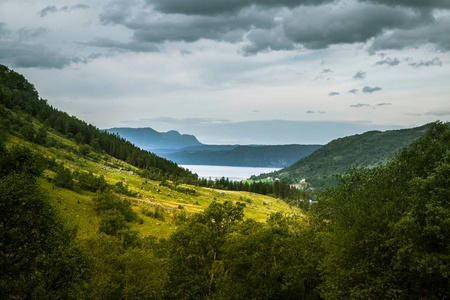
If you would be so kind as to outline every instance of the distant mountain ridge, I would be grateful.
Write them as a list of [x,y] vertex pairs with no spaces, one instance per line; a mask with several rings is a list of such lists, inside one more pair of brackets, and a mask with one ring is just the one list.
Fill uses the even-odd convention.
[[268,177],[278,178],[290,183],[299,183],[303,178],[315,188],[322,188],[325,186],[332,186],[336,184],[336,175],[341,175],[354,165],[361,166],[373,167],[385,164],[391,155],[395,155],[401,149],[408,146],[415,140],[425,133],[430,124],[427,124],[419,127],[407,129],[384,131],[371,131],[351,136],[336,139],[325,145],[308,156],[301,159],[290,166],[278,171],[267,174],[262,174],[252,179],[260,179]]
[[[164,155],[164,157],[177,163],[187,165],[193,164],[198,165],[212,165],[235,166],[258,167],[268,167],[281,168],[286,167],[306,156],[310,154],[321,147],[321,145],[260,145],[236,146],[229,150],[196,150],[196,147],[189,149],[184,149],[181,151]],[[198,147],[201,149],[206,147]]]
[[179,149],[196,146],[202,146],[203,144],[197,140],[196,136],[185,134],[181,134],[177,131],[159,132],[149,127],[141,128],[135,128],[124,127],[120,128],[114,128],[106,129],[107,132],[117,134],[133,143],[140,148],[145,150],[166,149]]
[[159,156],[170,160],[178,164],[187,165],[209,165],[232,166],[257,167],[268,167],[281,168],[286,167],[317,150],[322,145],[211,145],[207,145],[200,143],[195,136],[186,134],[181,134],[177,131],[159,132],[149,127],[143,128],[116,128],[106,129],[107,132],[117,134],[139,147],[153,152]]

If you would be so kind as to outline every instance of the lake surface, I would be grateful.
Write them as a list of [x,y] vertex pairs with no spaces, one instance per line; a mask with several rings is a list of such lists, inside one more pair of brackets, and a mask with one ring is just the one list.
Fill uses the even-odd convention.
[[249,178],[253,175],[258,175],[264,173],[268,173],[274,171],[280,170],[280,168],[274,168],[246,167],[222,166],[200,165],[179,165],[182,167],[187,169],[196,174],[201,178],[213,179],[219,179],[223,177],[228,178],[233,181],[239,181],[244,180]]

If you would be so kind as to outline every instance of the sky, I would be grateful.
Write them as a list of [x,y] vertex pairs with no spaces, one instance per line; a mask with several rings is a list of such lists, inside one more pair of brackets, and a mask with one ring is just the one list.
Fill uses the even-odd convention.
[[336,138],[372,130],[386,130],[415,127],[438,120],[450,121],[450,0],[444,0],[131,0],[61,0],[55,1],[33,0],[0,0],[0,63],[24,75],[49,104],[102,129],[117,127],[150,127],[158,131],[176,130],[183,134],[192,134],[205,144],[324,144]]

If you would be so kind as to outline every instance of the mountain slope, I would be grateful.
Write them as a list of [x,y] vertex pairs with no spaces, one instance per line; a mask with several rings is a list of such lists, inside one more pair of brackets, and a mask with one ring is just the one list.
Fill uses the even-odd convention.
[[334,185],[336,182],[335,175],[343,174],[354,165],[371,167],[385,164],[391,154],[392,156],[403,147],[407,147],[413,141],[426,132],[429,124],[415,128],[380,132],[382,131],[370,131],[362,134],[336,139],[290,166],[276,172],[259,175],[256,179],[264,178],[269,176],[274,177],[293,183],[299,183],[303,178],[314,187],[317,188]]
[[192,135],[182,134],[176,131],[160,132],[156,131],[148,127],[146,128],[116,128],[106,129],[107,132],[117,134],[133,143],[140,148],[147,150],[162,149],[178,149],[195,146],[204,145],[198,141],[196,137]]
[[272,146],[238,146],[230,150],[212,151],[205,150],[201,151],[185,150],[164,155],[164,157],[173,161],[179,164],[212,165],[235,166],[260,167],[271,167],[280,168],[288,166],[300,159],[310,154],[321,147],[321,145],[274,145]]
[[[98,211],[97,199],[102,196],[120,202],[122,207],[127,203],[136,214],[135,218],[126,225],[143,237],[150,235],[166,237],[192,214],[202,211],[213,202],[247,202],[245,210],[246,217],[261,221],[266,219],[269,213],[279,211],[288,214],[299,210],[271,197],[240,191],[226,191],[189,185],[187,183],[197,183],[197,176],[173,163],[136,147],[129,142],[112,134],[100,130],[48,105],[46,101],[41,99],[32,85],[23,76],[0,65],[0,149],[3,145],[13,153],[21,153],[23,148],[37,155],[36,165],[42,166],[44,170],[38,181],[42,189],[67,223],[79,227],[78,235],[83,238],[98,233],[105,217]],[[268,201],[274,204],[264,209],[254,209],[253,206],[263,207]],[[20,155],[12,155],[20,160]]]

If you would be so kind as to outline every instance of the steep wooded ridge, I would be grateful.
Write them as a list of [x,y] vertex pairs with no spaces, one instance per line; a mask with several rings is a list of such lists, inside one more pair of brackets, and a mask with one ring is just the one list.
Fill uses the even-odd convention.
[[188,181],[196,179],[196,175],[193,174],[174,163],[149,152],[141,149],[117,135],[102,131],[92,125],[78,119],[49,105],[46,100],[41,99],[38,94],[33,85],[26,80],[23,76],[7,68],[6,66],[0,65],[0,101],[5,107],[16,111],[20,110],[26,113],[42,122],[46,125],[74,140],[80,145],[84,144],[89,145],[97,150],[101,150],[119,159],[127,162],[137,167],[148,171],[159,179],[166,178],[183,178]]
[[389,158],[394,155],[404,147],[409,146],[412,142],[425,133],[430,124],[427,124],[416,128],[385,131],[371,131],[361,134],[340,138],[332,141],[314,152],[310,155],[301,159],[290,166],[278,171],[272,173],[259,175],[256,179],[260,179],[268,177],[274,177],[292,183],[298,183],[303,179],[312,186],[316,188],[321,188],[325,186],[332,186],[336,184],[336,175],[342,175],[354,166],[365,167],[373,167],[386,164]]
[[180,164],[211,165],[234,166],[261,167],[271,167],[280,168],[288,166],[302,158],[307,156],[322,146],[320,145],[268,145],[266,146],[238,146],[231,150],[211,151],[206,150],[200,151],[185,150],[178,152],[165,154],[164,157]]

